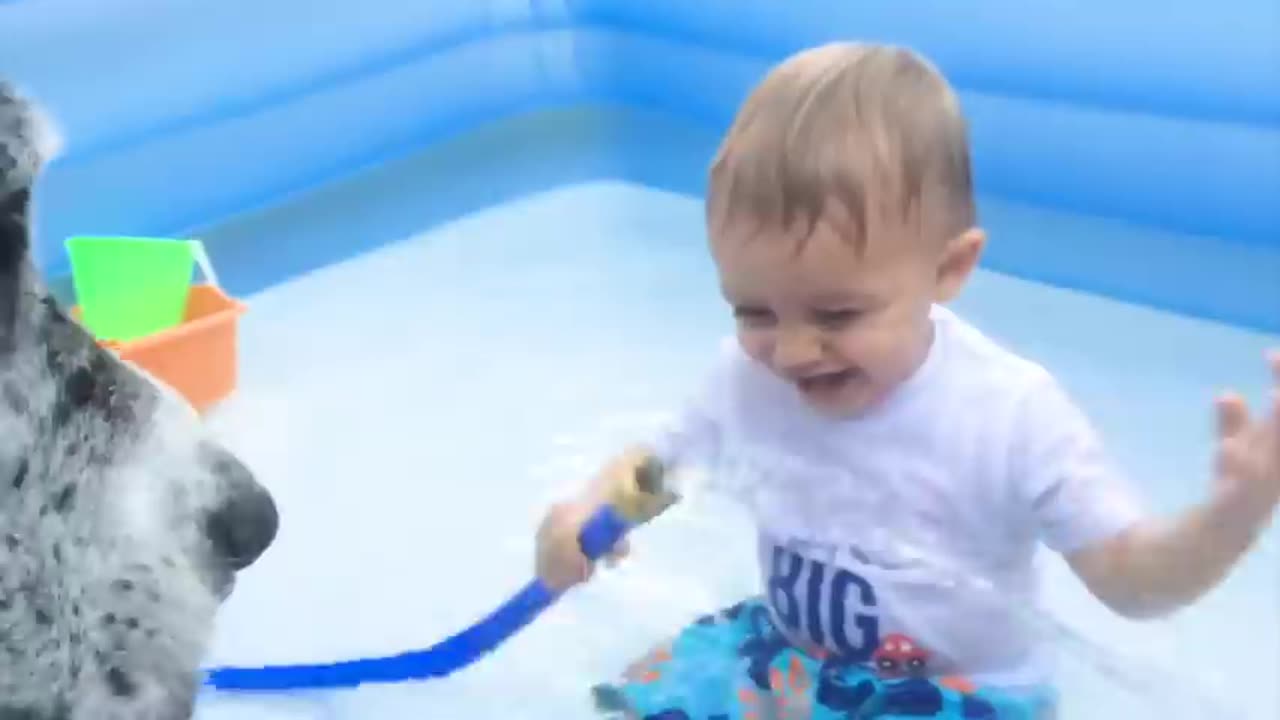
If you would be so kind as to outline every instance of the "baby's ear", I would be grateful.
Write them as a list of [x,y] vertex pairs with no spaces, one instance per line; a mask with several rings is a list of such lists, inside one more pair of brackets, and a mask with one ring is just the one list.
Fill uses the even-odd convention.
[[955,298],[961,291],[977,265],[986,242],[986,234],[981,228],[973,227],[955,236],[948,241],[940,254],[937,272],[935,301],[943,303],[948,302]]

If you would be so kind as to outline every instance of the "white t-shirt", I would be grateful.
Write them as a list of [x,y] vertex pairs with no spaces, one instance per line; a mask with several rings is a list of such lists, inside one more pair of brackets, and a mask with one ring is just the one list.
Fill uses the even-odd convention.
[[1049,670],[1024,613],[1037,605],[1037,572],[1033,561],[1040,542],[1064,554],[1120,531],[1141,516],[1141,505],[1106,453],[1090,422],[1045,369],[1004,349],[949,310],[938,306],[934,310],[935,340],[923,365],[879,407],[856,419],[832,420],[811,412],[795,389],[749,358],[731,340],[706,383],[673,425],[658,435],[656,451],[666,462],[707,469],[711,486],[745,503],[758,525],[760,562],[765,593],[779,626],[799,644],[866,661],[889,634],[901,634],[928,651],[931,674],[962,674],[982,684],[1019,685],[1045,681]]

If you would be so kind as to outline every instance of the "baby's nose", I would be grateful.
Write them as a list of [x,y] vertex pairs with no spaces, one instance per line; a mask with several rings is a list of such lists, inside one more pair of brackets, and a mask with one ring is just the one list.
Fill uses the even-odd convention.
[[801,375],[817,367],[822,361],[821,343],[810,333],[801,330],[779,331],[773,349],[773,361],[776,368],[789,376]]
[[223,488],[221,504],[211,511],[206,518],[205,532],[219,560],[232,570],[242,570],[257,561],[273,542],[278,531],[279,519],[277,507],[272,497],[253,477],[247,468],[229,453],[219,452],[214,465],[214,472]]

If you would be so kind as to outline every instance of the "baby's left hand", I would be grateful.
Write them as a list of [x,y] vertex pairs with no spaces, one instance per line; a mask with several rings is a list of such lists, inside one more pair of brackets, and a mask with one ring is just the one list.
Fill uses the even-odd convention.
[[1268,356],[1274,383],[1268,415],[1262,418],[1251,418],[1246,402],[1238,394],[1228,393],[1217,400],[1218,429],[1219,437],[1213,505],[1216,512],[1225,513],[1223,519],[1246,523],[1251,527],[1266,523],[1280,500],[1280,350],[1273,350]]

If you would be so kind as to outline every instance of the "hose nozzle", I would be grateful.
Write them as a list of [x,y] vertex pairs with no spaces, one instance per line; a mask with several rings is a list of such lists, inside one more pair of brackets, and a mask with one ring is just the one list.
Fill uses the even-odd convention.
[[611,494],[611,503],[626,520],[634,525],[645,523],[655,518],[678,501],[680,497],[668,486],[666,469],[656,457],[649,454],[640,460],[629,477],[615,485]]

